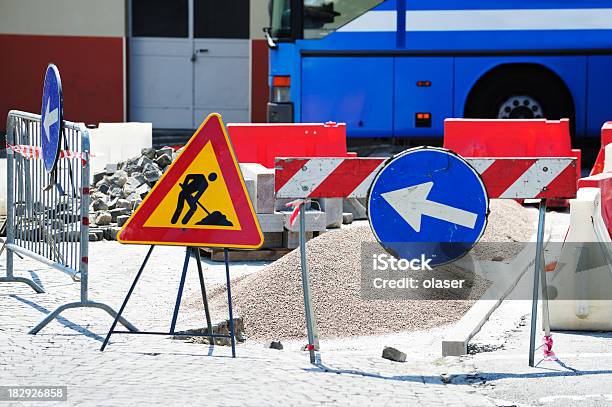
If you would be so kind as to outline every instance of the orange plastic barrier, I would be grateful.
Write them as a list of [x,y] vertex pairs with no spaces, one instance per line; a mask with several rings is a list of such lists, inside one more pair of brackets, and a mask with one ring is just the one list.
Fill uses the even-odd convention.
[[274,168],[276,157],[345,157],[350,155],[346,148],[346,125],[342,123],[329,122],[327,123],[236,123],[227,125],[229,136],[239,162],[246,162],[259,163],[268,168]]
[[607,122],[602,126],[601,133],[601,147],[590,175],[594,175],[599,174],[603,171],[604,167],[605,151],[605,146],[612,143],[612,122]]
[[555,120],[536,119],[532,120],[476,119],[445,119],[444,147],[454,151],[465,157],[577,157],[577,169],[576,180],[580,178],[581,150],[571,148],[571,142],[568,119]]

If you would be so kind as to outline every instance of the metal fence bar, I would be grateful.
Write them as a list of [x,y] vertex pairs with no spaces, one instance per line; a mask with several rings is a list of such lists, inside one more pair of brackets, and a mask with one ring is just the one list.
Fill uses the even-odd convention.
[[[65,273],[80,283],[80,301],[63,304],[47,316],[28,333],[35,334],[66,309],[87,307],[100,308],[114,317],[118,314],[109,306],[100,302],[90,301],[88,297],[88,285],[89,201],[90,147],[88,130],[81,124],[64,121],[60,144],[62,149],[56,168],[54,177],[45,172],[42,160],[41,115],[11,110],[7,122],[7,234],[7,271],[5,277],[0,277],[0,282],[24,282],[41,294],[43,289],[30,279],[14,276],[14,253],[24,255]],[[138,330],[126,320],[120,317],[119,322],[132,332]]]

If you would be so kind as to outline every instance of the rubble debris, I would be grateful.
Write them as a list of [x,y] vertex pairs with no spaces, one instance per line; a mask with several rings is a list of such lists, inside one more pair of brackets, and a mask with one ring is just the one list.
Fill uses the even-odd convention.
[[[238,317],[234,319],[234,332],[237,343],[246,341],[246,337],[244,331],[244,326],[242,318]],[[212,324],[212,330],[214,335],[229,335],[229,324],[230,320],[224,320]],[[191,337],[187,336],[173,336],[172,339],[179,340],[185,340],[194,343],[207,344],[211,344],[211,338],[203,336],[195,336]],[[197,334],[199,335],[208,334],[208,327],[203,327],[201,328],[189,329],[184,331],[176,332],[182,335],[185,334]],[[212,338],[214,341],[214,345],[230,346],[231,342],[229,338]],[[200,308],[201,306],[201,300],[200,302]]]
[[407,354],[395,348],[391,347],[384,347],[382,354],[382,358],[397,362],[405,362],[406,360]]
[[[174,151],[171,147],[164,147],[159,149],[143,148],[140,156],[129,159],[123,162],[106,164],[105,170],[94,174],[91,192],[90,214],[91,224],[89,236],[89,241],[110,240],[115,240],[118,232],[162,175],[164,170],[169,166],[175,156]],[[71,203],[67,202],[55,209],[60,211],[65,206],[70,207]]]
[[279,350],[283,350],[284,347],[283,346],[281,342],[282,341],[270,341],[264,346],[267,348]]

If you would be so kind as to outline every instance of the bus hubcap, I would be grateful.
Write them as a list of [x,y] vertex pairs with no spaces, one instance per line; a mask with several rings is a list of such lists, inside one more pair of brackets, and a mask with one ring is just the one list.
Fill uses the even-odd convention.
[[501,119],[525,119],[542,118],[545,116],[541,106],[537,100],[530,96],[523,95],[521,96],[513,96],[507,99],[499,108],[497,117]]

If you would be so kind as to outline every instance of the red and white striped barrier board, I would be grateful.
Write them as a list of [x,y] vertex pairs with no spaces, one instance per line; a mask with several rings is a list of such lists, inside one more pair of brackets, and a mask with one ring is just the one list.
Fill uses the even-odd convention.
[[[8,154],[16,153],[27,159],[42,159],[42,152],[41,147],[28,145],[13,145],[6,143],[7,150]],[[59,158],[61,159],[65,158],[69,159],[76,158],[80,158],[84,165],[87,160],[87,154],[68,150],[60,150]]]
[[330,198],[335,197],[358,198],[365,197],[370,186],[375,176],[387,159],[381,158],[277,158],[275,168],[275,190],[277,198]]
[[[384,165],[386,158],[277,158],[275,169],[275,190],[277,198],[332,198],[336,197],[355,198],[365,198],[372,181],[376,174]],[[576,158],[566,157],[546,157],[544,158],[466,158],[467,162],[474,167],[481,176],[485,184],[489,198],[516,199],[555,198],[573,198],[576,194]]]

